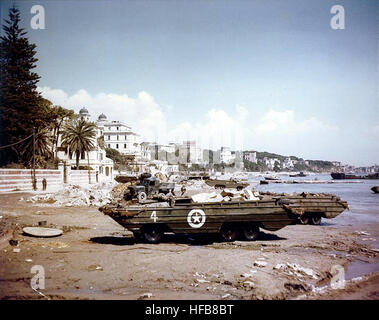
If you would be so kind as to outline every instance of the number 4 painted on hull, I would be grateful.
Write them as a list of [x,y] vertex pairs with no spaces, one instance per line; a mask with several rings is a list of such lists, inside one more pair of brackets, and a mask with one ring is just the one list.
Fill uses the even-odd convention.
[[156,214],[156,211],[153,211],[150,218],[153,219],[154,222],[156,222],[158,218]]

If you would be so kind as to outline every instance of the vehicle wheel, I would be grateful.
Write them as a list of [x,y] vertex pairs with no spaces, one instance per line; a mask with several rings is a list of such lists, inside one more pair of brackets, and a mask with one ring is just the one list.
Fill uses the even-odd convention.
[[301,215],[299,219],[301,223],[302,224],[304,225],[309,224],[309,216],[306,214],[302,214],[304,215]]
[[243,190],[243,187],[239,186],[235,189],[237,189],[237,191],[239,191]]
[[321,221],[321,215],[317,214],[315,214],[311,216],[310,221],[312,225],[320,225]]
[[220,234],[221,236],[224,241],[230,242],[234,241],[238,238],[239,234],[239,230],[238,229],[235,225],[231,224],[225,224],[221,227]]
[[243,226],[242,231],[243,238],[248,241],[253,241],[257,239],[259,235],[259,228],[257,225],[253,224],[247,224]]
[[133,232],[134,239],[135,241],[139,241],[141,238],[141,233],[137,232]]
[[142,233],[143,239],[150,243],[154,244],[159,243],[163,236],[163,232],[161,228],[158,226],[146,226],[142,231]]
[[146,200],[147,198],[147,196],[145,192],[140,192],[137,197],[139,202],[142,202]]

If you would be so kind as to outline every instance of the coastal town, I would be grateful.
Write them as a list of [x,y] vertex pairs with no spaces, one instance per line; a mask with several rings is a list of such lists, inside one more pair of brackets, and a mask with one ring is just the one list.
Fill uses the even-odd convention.
[[[324,173],[333,172],[345,172],[374,173],[379,172],[379,164],[368,167],[356,167],[336,161],[314,160],[306,160],[293,156],[284,156],[265,152],[234,150],[225,146],[216,151],[203,149],[194,141],[185,141],[178,143],[159,144],[155,142],[142,141],[140,134],[133,132],[131,127],[122,121],[108,119],[103,112],[93,121],[96,125],[96,133],[93,148],[88,154],[88,160],[85,153],[80,156],[79,166],[85,167],[89,166],[100,176],[110,177],[118,173],[127,172],[136,174],[145,172],[158,171],[167,175],[181,172],[202,172],[213,173],[218,171],[223,173],[228,172],[248,171],[253,172],[297,172],[304,171]],[[62,143],[60,135],[57,144],[57,160],[61,163],[74,167],[76,160],[72,151]],[[72,113],[76,119],[82,119],[88,122],[92,121],[89,111],[84,107],[79,110],[78,114]]]
[[[227,70],[219,50],[209,50],[218,58],[217,69],[194,75],[193,70],[184,68],[187,80],[181,84],[182,90],[172,90],[179,82],[167,75],[170,88],[166,96],[163,82],[154,72],[160,63],[153,63],[150,71],[144,63],[158,52],[146,50],[140,39],[154,31],[155,25],[139,33],[133,49],[128,51],[135,61],[131,63],[116,51],[134,42],[130,39],[115,45],[110,42],[121,37],[121,31],[100,40],[79,28],[81,51],[91,50],[85,54],[66,45],[61,47],[63,53],[50,54],[56,39],[70,40],[66,26],[52,36],[42,27],[45,2],[41,5],[23,4],[19,7],[10,1],[0,6],[8,13],[1,22],[0,53],[0,300],[142,300],[150,308],[155,300],[212,300],[230,303],[242,300],[378,300],[379,270],[379,167],[374,137],[376,127],[352,134],[327,112],[316,113],[324,107],[321,100],[300,113],[306,120],[297,120],[292,110],[276,111],[270,105],[278,105],[293,84],[296,99],[288,98],[287,105],[302,99],[301,105],[314,103],[293,76],[292,82],[285,77],[286,86],[271,83],[261,72],[260,82],[268,81],[255,91],[249,85],[241,95],[245,99],[253,91],[256,99],[248,108],[237,104],[235,114],[218,109],[204,110],[221,96],[227,97],[233,81],[218,87],[218,70]],[[176,101],[176,108],[164,102],[159,106],[152,96],[133,87],[137,82],[162,89],[153,92],[157,100]],[[197,80],[212,89],[209,99],[199,98],[196,90],[188,90]],[[82,2],[78,9],[96,15],[103,13],[107,6],[98,0],[91,9]],[[174,49],[179,38],[176,28],[159,19],[154,21],[175,39]],[[58,0],[48,8],[66,14],[73,4]],[[133,2],[118,3],[110,1],[108,5],[123,12],[140,5]],[[186,118],[182,125],[186,134],[166,130],[170,125],[177,129],[180,116]],[[99,55],[88,73],[84,67],[95,50]],[[172,56],[163,72],[180,69]],[[146,10],[155,18],[158,7],[146,1]],[[120,64],[110,72],[99,63],[103,61]],[[238,77],[238,86],[242,86],[248,77],[244,70]],[[223,37],[211,27],[210,42]],[[102,85],[118,87],[114,93],[105,94]],[[215,144],[205,144],[199,137],[210,135]],[[94,96],[80,88],[84,85],[93,86]],[[52,70],[45,66],[53,56],[57,59]],[[235,19],[220,3],[222,15]],[[93,47],[81,44],[89,39],[95,39]],[[213,121],[210,125],[199,119],[205,115]],[[191,39],[192,27],[182,34]],[[135,74],[150,75],[143,81]],[[58,88],[63,82],[69,94]],[[274,88],[258,98],[266,87]],[[123,77],[116,82],[118,67]],[[165,131],[164,137],[150,128]],[[253,107],[259,103],[266,112]],[[261,4],[253,2],[253,7],[263,8]],[[28,17],[34,13],[29,28]],[[46,41],[39,31],[46,31]],[[163,43],[171,38],[159,37]],[[106,21],[117,22],[106,15]],[[204,8],[198,2],[194,8]],[[243,9],[236,9],[242,17]],[[238,27],[233,33],[240,35]],[[230,69],[223,77],[228,78]]]

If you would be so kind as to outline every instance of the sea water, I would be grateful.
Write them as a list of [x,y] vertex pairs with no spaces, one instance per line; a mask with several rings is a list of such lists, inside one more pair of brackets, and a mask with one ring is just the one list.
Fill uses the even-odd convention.
[[[300,193],[304,192],[315,193],[329,193],[335,195],[348,202],[349,210],[345,210],[342,214],[332,219],[322,219],[321,226],[332,226],[338,228],[347,228],[354,231],[358,234],[361,243],[369,244],[374,249],[379,249],[379,194],[374,193],[371,188],[379,185],[379,180],[333,180],[330,175],[322,174],[317,174],[304,177],[293,177],[278,175],[280,179],[286,181],[295,180],[300,182],[301,180],[306,181],[314,180],[322,182],[333,182],[331,183],[317,183],[313,184],[301,183],[290,184],[269,182],[269,185],[254,185],[256,191],[280,193],[291,193],[295,192]],[[379,271],[379,266],[378,261],[369,264],[356,260],[346,269],[346,278],[349,279],[375,271]],[[254,177],[250,181],[264,180],[264,177]]]

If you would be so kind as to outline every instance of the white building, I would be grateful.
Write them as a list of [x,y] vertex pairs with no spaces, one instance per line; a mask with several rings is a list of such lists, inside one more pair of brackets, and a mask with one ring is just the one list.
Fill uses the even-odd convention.
[[183,141],[183,144],[179,145],[179,162],[184,164],[188,163],[197,164],[202,164],[203,162],[203,150],[199,147],[197,146],[196,141]]
[[168,143],[170,144],[163,145],[159,145],[159,150],[164,151],[168,153],[175,153],[176,149],[176,147],[175,143]]
[[131,131],[131,127],[117,120],[113,121],[108,121],[106,116],[102,113],[98,118],[96,124],[100,129],[104,137],[105,147],[115,149],[123,154],[135,156],[136,159],[142,159],[141,138],[138,134]]
[[244,152],[244,159],[253,163],[257,163],[257,155],[255,151],[246,151],[248,152]]
[[293,160],[289,157],[287,157],[283,162],[283,169],[293,169],[296,162],[297,161]]
[[[96,132],[96,136],[93,141],[95,148],[87,154],[88,153],[81,153],[79,161],[79,167],[88,167],[88,159],[89,161],[89,165],[100,177],[103,176],[107,177],[112,178],[113,174],[113,160],[106,157],[106,153],[104,149],[99,146],[98,141],[102,134],[102,130],[98,127]],[[58,137],[57,157],[63,162],[67,165],[72,167],[76,165],[76,155],[68,147],[62,146],[61,141],[61,133]],[[79,112],[79,117],[87,121],[90,121],[90,114],[86,108],[82,108]]]
[[263,158],[264,163],[268,166],[269,170],[273,170],[275,166],[275,165],[277,162],[280,166],[280,160],[276,158],[270,158],[264,157],[264,160]]
[[235,154],[232,153],[229,147],[221,147],[220,152],[220,161],[221,163],[230,164],[234,162],[235,158]]

